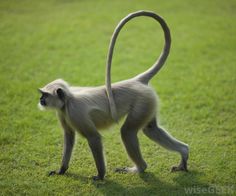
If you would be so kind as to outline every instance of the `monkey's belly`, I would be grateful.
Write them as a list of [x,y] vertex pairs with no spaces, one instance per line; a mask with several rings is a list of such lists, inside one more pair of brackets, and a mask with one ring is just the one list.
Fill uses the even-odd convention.
[[103,111],[95,110],[91,111],[90,114],[91,118],[95,125],[97,129],[103,129],[107,128],[113,124],[114,122],[114,121],[111,117],[110,115]]

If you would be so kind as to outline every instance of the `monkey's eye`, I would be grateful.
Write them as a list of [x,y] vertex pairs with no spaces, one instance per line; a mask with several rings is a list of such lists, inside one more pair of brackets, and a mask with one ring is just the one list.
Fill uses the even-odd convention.
[[44,93],[43,91],[41,98],[39,99],[47,99],[45,98],[49,97],[49,93]]
[[45,98],[49,97],[49,93],[44,93],[41,95]]

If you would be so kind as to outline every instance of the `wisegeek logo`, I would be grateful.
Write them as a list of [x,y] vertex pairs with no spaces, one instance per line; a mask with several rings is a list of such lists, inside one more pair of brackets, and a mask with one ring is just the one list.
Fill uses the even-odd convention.
[[196,186],[190,187],[186,187],[184,188],[185,194],[214,194],[214,195],[217,194],[230,194],[230,195],[234,193],[235,192],[235,188],[232,184],[232,186],[222,186],[212,185],[208,187],[200,187]]

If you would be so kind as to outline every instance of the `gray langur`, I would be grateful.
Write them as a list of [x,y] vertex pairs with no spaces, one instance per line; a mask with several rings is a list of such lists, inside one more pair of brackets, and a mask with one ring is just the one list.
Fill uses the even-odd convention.
[[[64,131],[64,142],[62,162],[59,171],[53,171],[48,175],[59,174],[64,174],[68,168],[75,139],[75,131],[79,132],[82,136],[86,138],[94,158],[98,174],[92,178],[95,180],[103,180],[105,175],[105,167],[102,142],[98,130],[105,128],[118,121],[125,116],[126,118],[121,128],[121,137],[127,152],[129,156],[134,163],[134,167],[117,168],[116,172],[131,172],[135,173],[144,172],[147,167],[147,165],[142,156],[140,150],[137,135],[138,131],[142,129],[144,134],[152,140],[169,150],[177,152],[181,155],[180,165],[172,167],[172,171],[187,171],[187,163],[189,151],[188,145],[176,139],[158,125],[156,118],[157,106],[157,102],[156,93],[148,84],[150,80],[160,69],[166,60],[169,53],[171,42],[170,31],[165,21],[155,13],[147,11],[139,11],[130,14],[120,21],[113,34],[110,44],[107,62],[106,82],[106,86],[94,87],[73,87],[61,79],[55,80],[39,90],[42,95],[40,99],[39,106],[46,109],[51,108],[56,110],[59,120]],[[150,17],[159,22],[164,32],[165,40],[164,48],[159,58],[153,66],[146,71],[130,79],[112,84],[111,83],[110,73],[113,51],[116,39],[122,27],[131,19],[140,16],[145,16]]]

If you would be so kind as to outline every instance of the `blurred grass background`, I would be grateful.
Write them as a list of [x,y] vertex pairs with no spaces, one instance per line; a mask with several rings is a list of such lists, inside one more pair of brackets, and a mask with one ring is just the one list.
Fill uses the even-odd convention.
[[[232,0],[223,1],[217,0],[178,1],[153,0],[141,1],[136,0],[124,1],[45,0],[39,1],[21,0],[0,1],[0,148],[0,195],[111,195],[187,195],[186,188],[201,192],[210,188],[213,192],[235,194],[236,170],[236,101],[236,21],[236,2]],[[67,175],[63,176],[47,177],[47,172],[59,168],[63,141],[61,129],[53,112],[40,112],[37,108],[39,96],[36,89],[57,78],[62,78],[74,85],[85,86],[95,86],[104,84],[106,56],[111,35],[118,22],[129,13],[138,10],[151,10],[163,16],[170,27],[173,41],[170,55],[165,66],[152,81],[152,86],[157,90],[160,100],[160,122],[171,134],[189,144],[191,149],[188,173],[170,173],[170,167],[179,161],[179,155],[167,151],[150,141],[140,132],[140,143],[143,155],[149,166],[146,173],[141,175],[128,174],[124,175],[114,173],[113,169],[119,166],[133,165],[127,157],[120,138],[118,125],[102,133],[107,163],[107,173],[105,182],[94,183],[89,177],[95,174],[96,170],[86,141],[78,135],[76,145]],[[131,22],[122,30],[116,46],[113,62],[112,75],[113,82],[132,77],[150,67],[162,50],[163,42],[163,32],[156,22],[148,18],[137,18]]]

